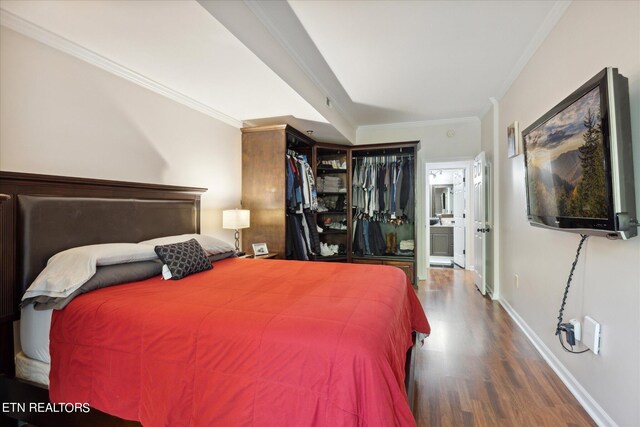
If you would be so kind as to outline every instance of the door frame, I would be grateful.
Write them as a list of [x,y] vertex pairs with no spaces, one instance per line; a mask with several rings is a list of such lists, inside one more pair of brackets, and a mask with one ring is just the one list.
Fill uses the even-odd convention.
[[[425,239],[425,260],[428,260],[430,252],[430,228],[428,219],[430,215],[431,197],[429,172],[432,170],[447,169],[464,169],[465,179],[465,237],[465,270],[474,271],[473,247],[468,244],[473,241],[472,225],[472,211],[474,204],[472,191],[470,191],[470,183],[472,184],[472,178],[473,157],[464,160],[440,162],[425,162],[423,168],[425,178],[424,181],[425,208],[423,212],[425,224],[424,230],[422,232]],[[429,263],[425,261],[425,271],[429,267]]]

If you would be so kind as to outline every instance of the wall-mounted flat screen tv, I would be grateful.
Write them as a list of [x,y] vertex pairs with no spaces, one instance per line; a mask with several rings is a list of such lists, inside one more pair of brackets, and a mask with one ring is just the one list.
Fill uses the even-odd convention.
[[528,218],[532,225],[587,234],[627,239],[637,235],[634,179],[629,102],[628,80],[615,68],[606,68],[591,79],[522,132],[526,170]]

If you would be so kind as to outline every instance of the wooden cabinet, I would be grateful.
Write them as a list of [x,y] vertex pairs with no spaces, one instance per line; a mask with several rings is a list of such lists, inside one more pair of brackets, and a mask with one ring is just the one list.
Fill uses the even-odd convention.
[[432,226],[430,227],[431,243],[431,255],[438,256],[453,256],[453,227]]
[[[415,227],[416,211],[416,165],[418,141],[353,146],[319,143],[287,125],[242,129],[242,208],[251,210],[251,226],[242,230],[242,248],[248,248],[252,243],[266,242],[270,250],[279,254],[278,258],[285,258],[287,253],[286,163],[287,150],[291,149],[306,156],[317,180],[333,184],[323,188],[317,188],[318,200],[322,202],[324,208],[312,214],[322,231],[318,234],[320,242],[340,249],[339,253],[328,257],[314,256],[317,261],[338,261],[393,265],[403,270],[415,286],[416,282],[416,231]],[[410,165],[403,168],[403,173],[410,177],[411,184],[399,193],[405,200],[404,210],[396,215],[387,209],[382,212],[361,212],[354,201],[353,172],[365,162],[384,168],[386,164]],[[376,251],[354,251],[354,222],[363,218],[376,224]]]
[[245,250],[251,247],[251,243],[267,243],[270,251],[278,254],[277,258],[284,258],[286,247],[286,174],[285,163],[287,148],[295,147],[297,151],[311,156],[312,146],[315,142],[296,130],[286,125],[242,129],[242,208],[250,210],[251,218],[250,227],[242,230],[242,246]]
[[358,264],[385,265],[393,266],[401,269],[405,274],[412,284],[412,285],[416,285],[415,267],[415,263],[411,260],[407,261],[402,261],[385,259],[381,259],[353,258],[352,262]]
[[383,261],[378,259],[369,259],[353,258],[352,262],[358,264],[363,264],[382,265],[383,263]]
[[393,266],[401,269],[406,275],[409,279],[412,285],[416,286],[415,279],[415,263],[410,261],[384,261],[383,264]]

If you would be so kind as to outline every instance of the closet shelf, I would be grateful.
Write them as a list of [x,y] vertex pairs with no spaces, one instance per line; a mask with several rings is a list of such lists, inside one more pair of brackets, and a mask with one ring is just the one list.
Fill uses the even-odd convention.
[[346,173],[347,169],[326,168],[318,168],[317,171],[318,174],[322,173],[326,174],[327,173]]
[[349,230],[340,230],[326,229],[323,231],[318,233],[321,235],[326,234],[347,234],[347,231]]

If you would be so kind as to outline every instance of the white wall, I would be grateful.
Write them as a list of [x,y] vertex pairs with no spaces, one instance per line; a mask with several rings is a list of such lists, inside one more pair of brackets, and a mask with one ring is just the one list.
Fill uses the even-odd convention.
[[221,209],[240,207],[241,179],[241,135],[239,130],[84,62],[8,29],[2,26],[0,37],[0,170],[203,187],[210,189],[202,197],[202,231],[233,242],[233,232],[221,229]]
[[429,177],[429,185],[444,185],[453,184],[453,176],[455,169],[443,169],[439,170],[432,170],[436,174]]
[[[429,249],[426,241],[427,213],[425,201],[426,195],[426,179],[425,175],[426,163],[439,162],[447,162],[472,159],[480,152],[481,140],[480,120],[476,118],[461,118],[463,119],[442,120],[427,122],[406,123],[370,126],[360,126],[357,131],[357,144],[368,144],[420,140],[420,147],[416,164],[417,194],[417,210],[416,221],[418,261],[417,270],[419,280],[425,279]],[[451,136],[446,135],[451,129],[455,133]]]
[[[563,351],[554,335],[555,323],[568,273],[574,258],[579,235],[531,227],[527,222],[525,210],[524,156],[506,159],[506,147],[500,147],[495,160],[499,164],[501,193],[500,214],[501,243],[500,293],[504,300],[526,324],[537,340],[550,351],[567,375],[577,380],[576,389],[601,423],[628,426],[640,426],[640,237],[624,242],[595,237],[588,239],[575,275],[565,312],[565,319],[591,316],[602,324],[601,354],[572,355]],[[517,119],[523,129],[606,66],[616,66],[629,80],[637,199],[640,203],[640,2],[591,1],[587,2],[574,1],[499,103],[499,141],[506,141],[506,126]],[[515,288],[514,274],[520,276],[520,287]]]

